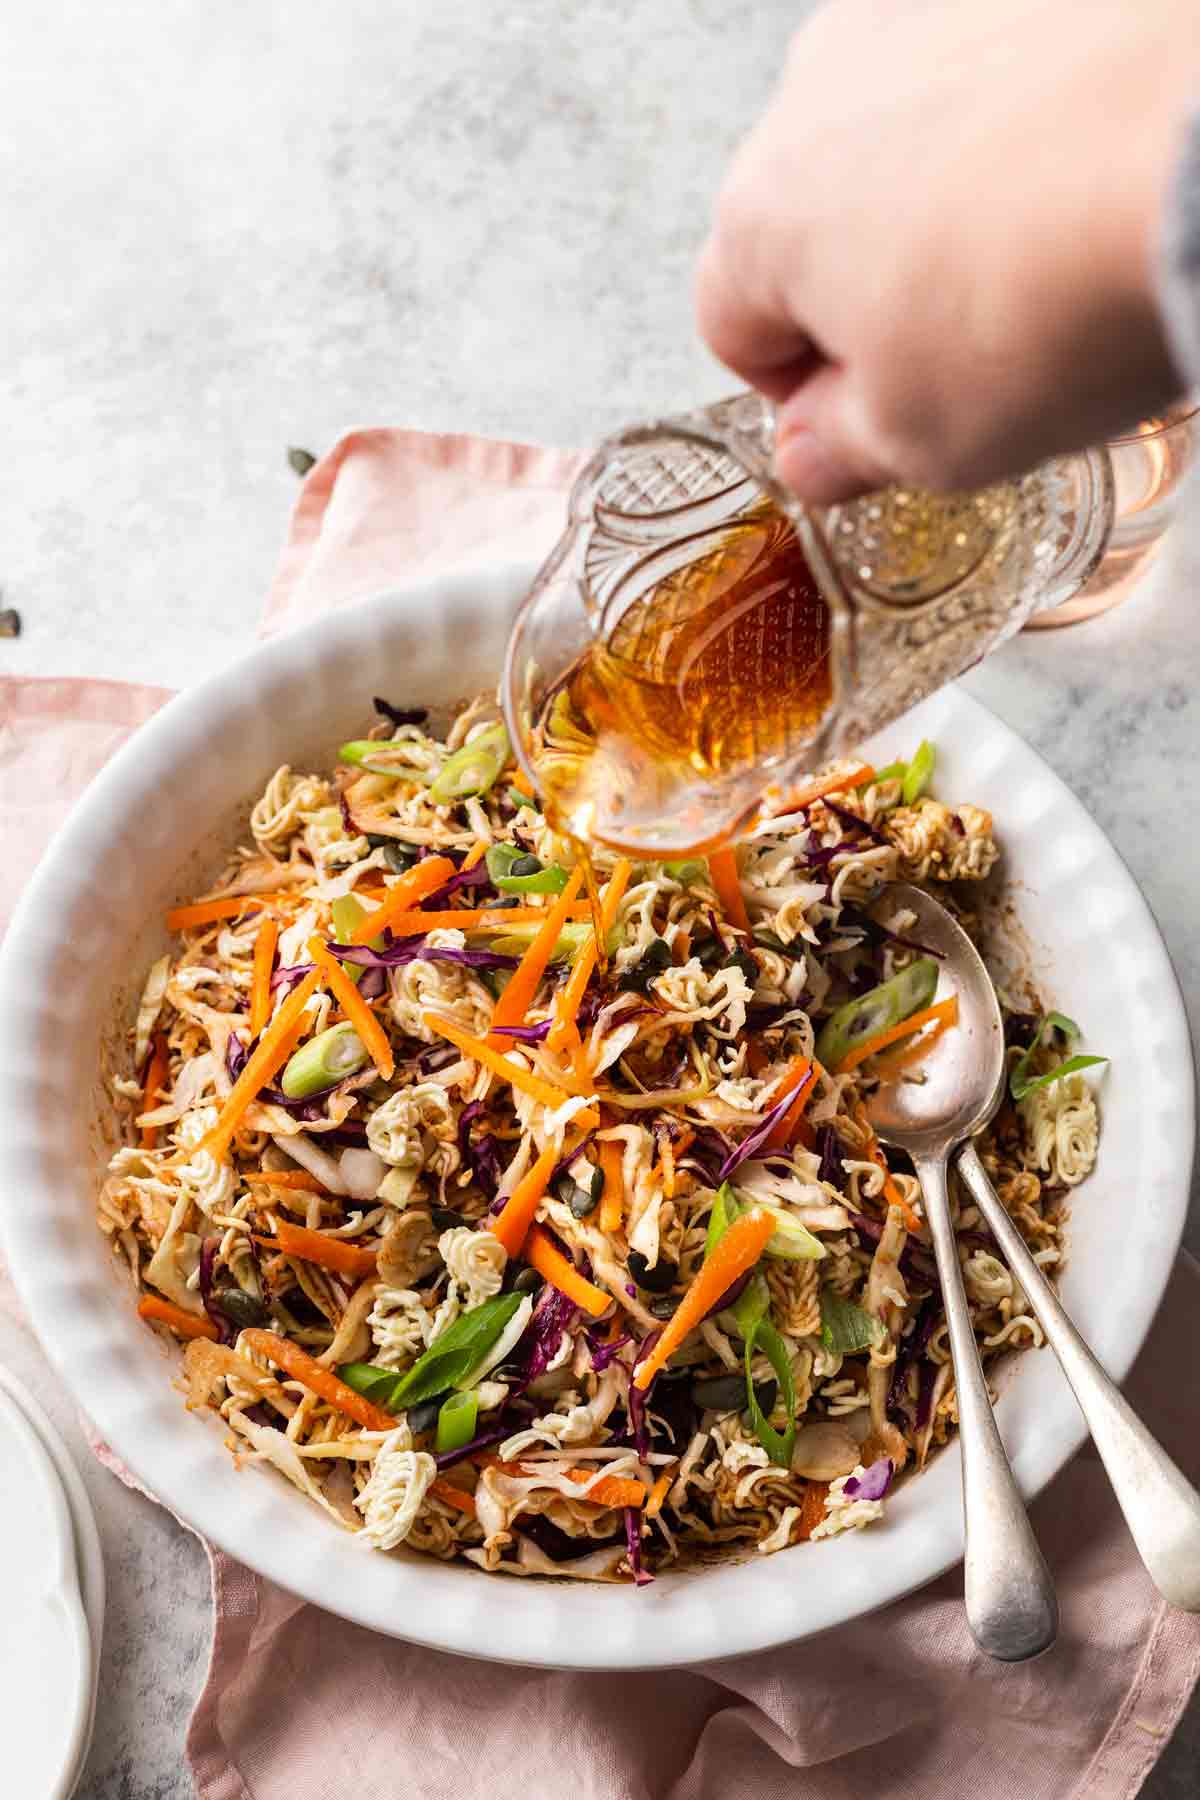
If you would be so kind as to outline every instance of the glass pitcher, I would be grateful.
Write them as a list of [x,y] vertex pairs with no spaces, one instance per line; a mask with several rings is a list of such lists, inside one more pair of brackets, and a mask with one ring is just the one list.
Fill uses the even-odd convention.
[[[1038,611],[1071,597],[1103,553],[1113,514],[1113,476],[1106,450],[1067,456],[982,491],[945,497],[897,487],[830,509],[809,508],[779,486],[772,475],[775,410],[756,394],[742,394],[704,409],[627,428],[601,444],[573,485],[564,534],[540,571],[513,627],[501,695],[516,754],[556,826],[578,839],[643,856],[674,856],[713,847],[783,809],[800,778],[843,754],[984,656]],[[785,534],[793,556],[785,605],[778,580],[757,592],[776,594],[769,624],[742,577],[772,532]],[[822,665],[808,705],[795,704],[788,677],[801,652]],[[808,614],[801,632],[797,582],[811,581],[820,615],[819,647]]]

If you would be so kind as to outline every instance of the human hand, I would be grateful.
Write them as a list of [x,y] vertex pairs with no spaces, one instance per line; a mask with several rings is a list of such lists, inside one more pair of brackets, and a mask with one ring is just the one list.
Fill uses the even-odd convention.
[[1112,434],[1180,395],[1155,299],[1157,234],[1164,195],[1190,98],[1200,98],[1200,34],[1193,0],[1089,0],[1074,6],[1031,0],[837,0],[796,33],[778,93],[734,160],[698,272],[696,304],[700,329],[719,358],[779,405],[776,472],[803,499],[822,505],[899,481],[942,489],[973,487]]

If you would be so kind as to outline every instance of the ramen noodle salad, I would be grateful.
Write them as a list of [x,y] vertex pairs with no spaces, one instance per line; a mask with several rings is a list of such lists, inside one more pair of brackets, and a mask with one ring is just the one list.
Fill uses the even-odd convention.
[[[920,1469],[957,1423],[947,1330],[915,1176],[874,1141],[863,1103],[879,1080],[920,1080],[924,1045],[954,1024],[954,1001],[931,1004],[938,970],[886,893],[895,878],[926,886],[973,932],[972,894],[999,857],[990,814],[936,793],[932,747],[882,771],[839,763],[739,846],[703,860],[633,863],[597,852],[594,915],[580,866],[528,794],[492,705],[477,701],[439,739],[421,713],[384,704],[372,735],[340,747],[333,776],[278,768],[250,815],[244,842],[209,893],[167,915],[174,948],[148,970],[124,1074],[111,1080],[122,1137],[100,1194],[99,1223],[136,1278],[141,1316],[183,1340],[187,1406],[219,1413],[237,1464],[269,1463],[366,1547],[465,1559],[490,1572],[646,1582],[664,1566],[828,1538],[876,1522],[898,1477]],[[1043,1269],[1060,1262],[1063,1199],[1094,1165],[1099,1121],[1069,1020],[1004,1004],[1011,1089],[981,1148],[996,1188]],[[1040,1343],[1040,1330],[974,1206],[955,1193],[958,1241],[977,1337],[985,1359]]]

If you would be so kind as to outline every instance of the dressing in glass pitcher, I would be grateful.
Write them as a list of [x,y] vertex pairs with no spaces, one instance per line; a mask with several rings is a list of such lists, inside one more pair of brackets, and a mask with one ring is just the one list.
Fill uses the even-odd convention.
[[602,444],[573,485],[566,531],[542,569],[513,627],[503,681],[503,705],[516,753],[554,825],[578,841],[654,858],[711,849],[786,806],[788,791],[829,758],[852,753],[864,739],[987,654],[1037,611],[1068,599],[1087,578],[1103,551],[1113,516],[1113,476],[1105,450],[1056,459],[1019,478],[966,495],[940,496],[898,487],[828,510],[804,507],[772,475],[774,409],[746,393],[698,412],[628,428]]

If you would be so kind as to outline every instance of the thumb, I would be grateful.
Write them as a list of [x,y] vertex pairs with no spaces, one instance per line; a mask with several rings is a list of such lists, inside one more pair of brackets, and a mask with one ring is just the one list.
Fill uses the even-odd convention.
[[802,501],[822,507],[846,501],[887,486],[895,477],[864,445],[861,433],[855,429],[846,376],[836,365],[826,364],[794,391],[781,406],[777,417],[774,462],[776,477]]

